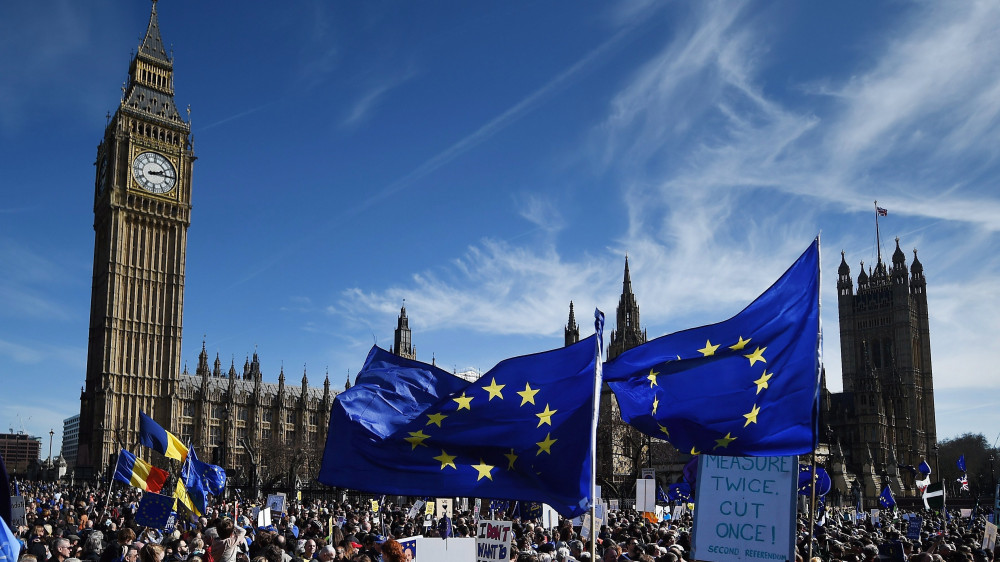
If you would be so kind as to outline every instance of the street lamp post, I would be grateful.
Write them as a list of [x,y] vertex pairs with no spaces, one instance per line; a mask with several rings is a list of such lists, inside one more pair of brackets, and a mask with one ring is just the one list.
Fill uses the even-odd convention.
[[52,461],[52,447],[53,443],[54,429],[50,429],[50,439],[48,461],[48,479],[55,480],[54,475],[55,473],[54,468],[54,464]]

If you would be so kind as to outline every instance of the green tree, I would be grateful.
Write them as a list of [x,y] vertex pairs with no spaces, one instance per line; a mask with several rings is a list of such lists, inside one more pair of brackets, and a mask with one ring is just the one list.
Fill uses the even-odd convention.
[[944,440],[939,443],[939,453],[940,477],[946,484],[950,493],[958,493],[959,487],[957,480],[962,474],[957,465],[960,456],[965,455],[966,470],[971,492],[960,492],[960,494],[991,495],[996,483],[998,464],[1000,460],[1000,452],[988,442],[987,438],[981,434],[967,433],[952,439]]

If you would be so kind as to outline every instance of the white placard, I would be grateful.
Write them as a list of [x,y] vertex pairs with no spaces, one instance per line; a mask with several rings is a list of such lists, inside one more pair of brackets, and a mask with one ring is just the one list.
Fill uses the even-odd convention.
[[775,560],[794,560],[795,550],[796,511],[795,506],[798,471],[798,457],[731,457],[702,454],[699,459],[696,495],[699,507],[694,512],[691,559],[716,562]]
[[655,469],[651,468],[641,468],[641,479],[651,479],[655,480]]
[[879,523],[880,519],[880,510],[878,509],[872,508],[870,511],[870,515],[872,523],[877,525]]
[[617,499],[610,499],[609,502],[609,509],[612,511],[618,511],[619,509],[619,500]]
[[406,518],[410,519],[414,518],[424,505],[424,500],[417,500],[411,507],[408,512]]
[[685,510],[685,506],[682,504],[674,507],[671,517],[672,520],[676,520],[680,518],[683,514]]
[[275,494],[269,494],[267,500],[267,504],[271,511],[274,517],[280,517],[285,510],[286,494],[282,493]]
[[990,552],[994,550],[996,546],[997,530],[997,526],[987,521],[985,529],[984,538],[982,542],[982,548],[988,552]]
[[559,524],[559,514],[555,509],[546,504],[542,504],[542,527],[548,529],[556,528]]
[[255,512],[253,515],[258,527],[266,527],[271,525],[271,511],[268,509],[262,509],[258,507],[254,507]]
[[440,519],[444,517],[453,518],[453,498],[437,498],[435,503],[436,509],[436,518]]
[[654,512],[656,503],[656,485],[655,480],[645,479],[640,479],[636,481],[636,511],[643,512]]
[[510,549],[512,534],[512,525],[511,521],[491,520],[482,520],[477,524],[476,547],[476,562],[490,562],[505,561],[510,559]]

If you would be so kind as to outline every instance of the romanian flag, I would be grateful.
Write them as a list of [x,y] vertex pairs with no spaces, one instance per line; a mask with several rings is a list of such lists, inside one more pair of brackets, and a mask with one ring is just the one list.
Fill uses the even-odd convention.
[[115,472],[114,479],[146,491],[157,493],[161,490],[169,475],[166,471],[154,467],[123,448],[119,455]]
[[140,411],[140,424],[139,439],[141,444],[157,451],[169,458],[173,458],[183,462],[187,455],[188,449],[176,436],[165,430],[156,422],[152,418]]

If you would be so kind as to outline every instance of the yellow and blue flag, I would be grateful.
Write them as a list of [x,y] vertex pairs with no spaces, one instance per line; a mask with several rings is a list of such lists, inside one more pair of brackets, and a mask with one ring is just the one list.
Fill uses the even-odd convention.
[[140,410],[140,420],[139,441],[143,445],[159,452],[169,458],[173,458],[183,462],[187,456],[188,450],[186,446],[175,436],[161,427],[157,422]]
[[121,449],[115,469],[114,479],[149,492],[160,492],[170,473],[152,466],[127,450]]
[[135,521],[140,525],[160,530],[164,529],[175,504],[175,498],[155,493],[147,493],[143,494],[135,514]]
[[187,507],[188,510],[198,516],[202,516],[204,509],[204,504],[201,505],[201,510],[192,499],[185,485],[183,476],[177,480],[173,497],[182,504]]
[[178,480],[178,486],[175,490],[175,497],[180,500],[193,512],[199,515],[205,514],[207,507],[207,497],[208,489],[201,475],[193,464],[197,461],[194,455],[188,454],[187,459],[182,466],[181,476]]
[[716,324],[694,328],[660,337],[625,352],[604,366],[604,379],[615,393],[623,420],[648,435],[669,441],[683,453],[706,453],[736,456],[784,456],[812,452],[818,441],[819,394],[820,390],[819,243],[818,238],[770,288],[735,317]]
[[504,360],[471,384],[434,366],[403,358],[373,346],[354,386],[337,397],[332,408],[328,437],[318,480],[327,485],[388,494],[449,497],[468,496],[545,502],[567,517],[583,514],[590,504],[591,436],[594,420],[595,371],[600,350],[595,336],[556,350]]

